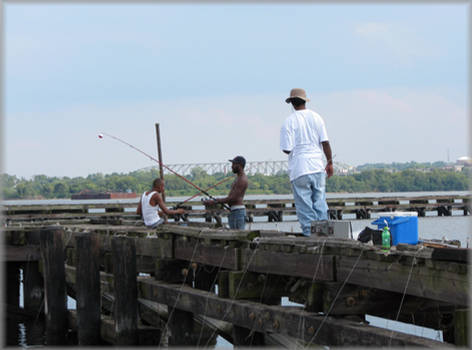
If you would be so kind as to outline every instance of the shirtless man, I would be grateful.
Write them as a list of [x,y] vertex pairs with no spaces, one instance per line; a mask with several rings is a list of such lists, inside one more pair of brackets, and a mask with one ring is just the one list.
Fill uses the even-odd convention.
[[206,205],[211,205],[217,203],[226,203],[230,205],[231,211],[228,217],[228,221],[230,229],[239,229],[243,230],[245,227],[245,222],[246,210],[243,202],[243,198],[248,185],[248,179],[244,171],[246,160],[241,156],[236,156],[235,158],[228,161],[232,162],[232,170],[237,176],[236,180],[232,183],[231,189],[227,197],[221,198],[214,200],[207,200],[203,202]]
[[146,226],[148,227],[155,228],[166,221],[160,216],[166,215],[183,214],[185,213],[184,209],[171,210],[167,208],[162,198],[161,194],[164,190],[164,181],[157,177],[153,182],[152,188],[150,191],[144,192],[138,205],[136,213],[142,217]]

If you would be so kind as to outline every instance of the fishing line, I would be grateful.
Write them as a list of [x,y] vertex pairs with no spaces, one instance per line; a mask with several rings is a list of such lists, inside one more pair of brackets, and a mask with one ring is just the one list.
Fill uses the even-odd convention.
[[[226,257],[226,256],[229,246],[225,246],[224,248],[223,246],[224,252],[224,254],[221,260],[214,278],[212,283],[208,292],[207,298],[205,300],[205,304],[204,311],[202,317],[201,327],[199,337],[197,343],[197,347],[199,347],[201,339],[203,334],[204,326],[205,323],[203,317],[207,317],[206,313],[207,311],[208,302],[209,298],[209,294],[211,293],[216,295],[217,294],[212,292],[212,291],[215,286],[218,279],[218,273],[221,271],[223,263]],[[213,333],[210,338],[210,340],[213,336]],[[215,332],[215,329],[213,329],[213,332]],[[204,268],[205,270],[205,265]],[[213,270],[212,273],[214,272]]]
[[[321,264],[322,264],[323,252],[325,246],[326,240],[327,239],[324,239],[321,246],[318,258],[318,260],[316,268],[314,274],[313,273],[311,284],[315,283],[316,278]],[[305,325],[305,315],[304,313],[300,315],[299,325],[298,330],[300,339],[303,339],[303,336],[302,329],[304,333]],[[315,259],[318,256],[314,254]],[[303,348],[302,344],[300,344],[300,347]],[[320,246],[316,246],[317,249]],[[302,321],[303,323],[303,328],[302,325]]]
[[[233,178],[234,177],[226,177],[226,178],[207,188],[205,191],[208,191],[213,188],[216,187],[221,184]],[[176,204],[176,207],[178,207],[189,201],[194,198],[203,193],[201,191],[196,194],[183,201]]]
[[307,345],[303,348],[307,348],[310,347],[313,342],[316,338],[319,332],[327,319],[344,287],[355,269],[364,251],[364,246],[361,246],[361,250],[359,255],[352,268],[341,286],[336,295],[332,303],[331,304],[329,309],[325,315],[321,323],[317,329],[315,333],[311,338]]
[[[254,251],[248,260],[247,264],[238,285],[234,294],[230,301],[231,303],[227,308],[224,314],[221,318],[220,320],[224,321],[225,319],[231,311],[232,307],[239,292],[246,274],[251,263],[258,249],[258,246],[260,241],[255,239],[260,237],[256,237],[253,241],[256,245]],[[204,347],[208,347],[209,343],[211,339],[216,333],[216,331],[214,331],[211,335]]]
[[[416,258],[419,252],[424,249],[424,246],[421,246],[416,252],[413,257],[412,262],[405,286],[397,314],[395,320],[396,321],[398,321],[406,294],[407,289],[409,284],[413,269],[417,262]],[[390,348],[394,330],[392,330],[389,339],[389,343],[388,345]]]
[[[187,283],[188,279],[187,275],[186,274],[183,279],[183,281],[179,288],[178,293],[173,306],[168,314],[167,321],[165,324],[164,328],[163,333],[167,335],[168,331],[168,325],[171,320],[172,317],[180,298],[182,294],[182,290]],[[197,250],[197,248],[200,243],[200,239],[201,235],[204,230],[200,230],[196,239],[195,245],[189,263],[187,270],[187,274],[190,271],[195,254]],[[160,348],[160,345],[157,347]]]
[[[206,191],[202,189],[183,176],[179,174],[158,160],[147,153],[127,142],[123,140],[122,139],[112,135],[104,132],[102,132],[98,134],[99,139],[103,139],[104,134],[105,135],[114,139],[126,145],[144,155],[150,159],[156,162],[166,169],[186,182],[210,198],[215,201],[217,200]],[[225,204],[219,203],[222,204],[226,209],[230,210],[230,207]]]

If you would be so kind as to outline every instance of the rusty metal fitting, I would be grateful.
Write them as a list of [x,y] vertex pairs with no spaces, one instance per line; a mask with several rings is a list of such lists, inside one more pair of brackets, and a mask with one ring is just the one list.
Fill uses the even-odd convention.
[[313,326],[312,326],[307,329],[307,330],[310,335],[313,335],[315,332],[315,330]]
[[196,264],[198,263],[193,262],[192,264],[191,262],[191,267],[193,270],[197,270],[198,265]]
[[190,271],[186,268],[183,268],[181,271],[181,272],[183,276],[187,276],[189,272]]
[[353,307],[356,303],[356,299],[354,297],[350,296],[348,296],[345,301],[347,306]]
[[265,312],[263,316],[264,320],[266,320],[266,321],[270,320],[271,316],[269,312]]
[[253,321],[254,321],[254,320],[256,317],[254,313],[255,312],[251,312],[249,315],[249,319]]
[[278,320],[274,320],[273,325],[272,325],[274,329],[279,329],[280,325],[279,321]]
[[263,324],[263,321],[260,317],[258,320],[258,324],[261,328]]

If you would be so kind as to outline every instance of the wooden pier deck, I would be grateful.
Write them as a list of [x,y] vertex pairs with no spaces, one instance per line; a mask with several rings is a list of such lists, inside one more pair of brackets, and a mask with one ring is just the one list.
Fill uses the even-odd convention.
[[[351,240],[314,237],[297,237],[283,232],[260,230],[241,231],[207,227],[202,223],[182,223],[166,224],[154,230],[132,224],[117,216],[113,225],[107,222],[107,217],[70,218],[66,209],[52,226],[50,222],[7,220],[8,226],[4,227],[4,261],[7,267],[6,301],[10,309],[18,309],[19,269],[23,270],[24,312],[36,315],[45,310],[48,345],[65,343],[67,334],[76,333],[78,345],[98,345],[106,343],[122,345],[212,346],[218,334],[235,345],[265,345],[287,347],[318,345],[333,346],[400,346],[443,347],[468,345],[469,277],[468,263],[469,249],[433,247],[401,244],[384,253],[378,247]],[[365,319],[366,314],[422,326],[443,331],[444,342],[372,326]],[[66,294],[77,300],[77,309],[67,311]],[[289,306],[281,303],[282,297],[297,304]]]
[[[430,195],[428,196],[404,197],[398,196],[392,197],[333,198],[328,200],[330,219],[343,219],[344,214],[354,215],[356,219],[369,219],[373,213],[389,211],[416,211],[420,217],[425,216],[427,212],[434,212],[439,216],[452,216],[454,211],[460,211],[464,215],[470,215],[470,196],[464,195]],[[87,220],[94,217],[118,217],[123,220],[135,221],[141,219],[134,213],[138,203],[108,202],[101,203],[77,203],[46,205],[42,204],[32,205],[3,205],[2,211],[6,219],[10,222],[18,221],[67,219],[76,220],[82,218]],[[249,222],[253,222],[257,218],[266,218],[268,222],[277,222],[295,220],[296,211],[293,199],[266,199],[264,200],[245,200]],[[227,216],[228,212],[220,207],[214,206],[205,208],[200,201],[188,201],[184,207],[188,212],[181,220],[205,219],[206,222],[212,222],[221,223],[221,218]],[[172,201],[168,203],[169,207],[173,205]]]

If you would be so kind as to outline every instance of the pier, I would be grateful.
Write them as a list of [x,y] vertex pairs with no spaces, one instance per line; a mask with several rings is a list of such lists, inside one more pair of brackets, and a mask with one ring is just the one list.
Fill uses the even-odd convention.
[[[470,195],[430,195],[429,196],[403,197],[399,196],[389,197],[329,198],[328,202],[330,219],[342,220],[346,214],[350,215],[350,219],[370,219],[372,214],[380,212],[403,211],[416,211],[419,217],[424,217],[428,211],[438,216],[452,216],[454,211],[464,215],[469,215],[471,210]],[[43,204],[33,205],[3,205],[3,212],[8,222],[34,220],[49,221],[70,219],[75,222],[79,219],[88,220],[98,217],[109,217],[110,223],[115,218],[124,222],[134,222],[140,219],[135,213],[138,198],[136,202],[96,203],[77,203],[48,205]],[[259,219],[271,222],[295,221],[296,210],[294,202],[292,198],[289,199],[277,199],[245,200],[248,221],[253,222]],[[221,224],[223,217],[227,216],[228,212],[218,205],[204,207],[201,201],[189,201],[182,206],[189,212],[179,219],[183,221],[202,219],[206,222],[215,222]],[[177,203],[169,202],[166,205],[171,206]]]
[[[157,229],[147,229],[123,210],[129,205],[74,205],[67,206],[30,206],[24,211],[12,206],[5,207],[4,254],[6,277],[5,301],[9,311],[44,317],[46,325],[46,344],[51,345],[71,344],[94,345],[213,346],[218,335],[237,346],[277,346],[289,348],[317,345],[334,346],[392,346],[451,347],[468,345],[469,284],[468,257],[471,249],[399,244],[386,253],[378,247],[351,240],[322,237],[295,237],[289,233],[266,230],[229,230],[216,227],[218,222],[194,222],[189,214],[186,222],[178,221],[163,225]],[[444,342],[372,326],[366,320],[366,314],[399,321],[442,331]],[[20,273],[23,281],[24,307],[19,307]],[[67,310],[67,295],[77,301],[76,310]],[[89,213],[92,208],[102,208],[102,213]],[[290,203],[282,201],[276,203],[253,203],[269,205]],[[386,204],[377,204],[383,211]]]

